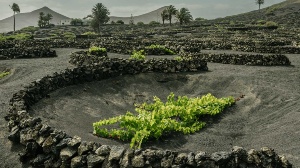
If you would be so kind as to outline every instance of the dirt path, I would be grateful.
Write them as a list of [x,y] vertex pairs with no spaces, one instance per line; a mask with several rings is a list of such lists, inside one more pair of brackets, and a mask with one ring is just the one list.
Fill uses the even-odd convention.
[[[116,144],[128,146],[128,144],[106,139],[97,138],[91,135],[92,123],[101,119],[122,114],[128,110],[133,111],[133,103],[151,101],[154,95],[163,99],[171,92],[180,95],[187,95],[191,97],[200,96],[207,93],[211,93],[218,97],[231,95],[236,97],[245,93],[245,98],[238,102],[236,106],[228,110],[216,121],[198,133],[186,136],[178,135],[155,142],[151,142],[145,145],[157,148],[196,152],[201,151],[213,152],[223,150],[228,151],[235,145],[248,149],[253,148],[258,149],[264,146],[272,147],[280,154],[284,154],[296,167],[300,167],[300,101],[300,55],[288,55],[293,65],[289,67],[261,67],[230,65],[208,63],[209,72],[204,73],[192,73],[170,74],[149,73],[132,76],[121,76],[116,78],[64,88],[52,93],[49,99],[44,99],[35,105],[31,111],[32,115],[40,116],[51,125],[66,131],[69,135],[79,135],[84,140],[98,141],[103,144]],[[68,62],[68,54],[73,50],[69,49],[59,49],[57,58],[26,60],[16,60],[0,61],[0,67],[13,68],[13,74],[0,81],[0,88],[1,94],[0,99],[1,107],[0,112],[1,116],[0,121],[0,147],[1,151],[0,155],[2,167],[23,167],[17,160],[18,147],[11,148],[11,143],[6,139],[7,134],[6,123],[3,118],[8,109],[8,101],[13,94],[29,83],[42,77],[72,66]],[[119,56],[114,53],[114,57]]]

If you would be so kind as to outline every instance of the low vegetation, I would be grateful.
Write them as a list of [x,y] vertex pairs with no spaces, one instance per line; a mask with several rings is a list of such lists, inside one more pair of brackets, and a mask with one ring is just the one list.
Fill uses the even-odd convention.
[[[175,98],[175,96],[172,92],[168,97],[166,103],[163,103],[158,97],[154,97],[154,102],[149,104],[145,103],[136,106],[135,110],[138,114],[138,115],[128,112],[124,115],[119,116],[108,119],[102,120],[93,124],[94,134],[101,137],[118,139],[124,141],[131,141],[130,146],[133,148],[141,148],[141,145],[149,139],[158,139],[162,136],[174,132],[181,132],[185,134],[191,134],[196,132],[203,128],[206,124],[202,117],[210,116],[214,116],[222,112],[225,108],[234,104],[236,100],[232,97],[227,97],[218,99],[210,94],[201,97],[193,98],[189,98],[185,96]],[[109,130],[102,126],[112,125],[118,123],[120,129],[113,129]]]
[[18,34],[6,35],[1,35],[0,33],[0,41],[13,40],[27,40],[32,38],[32,35],[25,33],[16,33]]
[[161,53],[161,55],[175,55],[176,53],[170,49],[166,47],[165,46],[152,44],[152,45],[145,47],[145,50],[148,51],[152,53]]
[[6,71],[4,72],[0,72],[0,79],[1,79],[10,74],[10,72]]
[[143,50],[137,51],[135,49],[129,59],[136,60],[145,60],[146,56],[145,55],[145,51]]
[[98,46],[93,46],[89,48],[88,53],[92,55],[101,56],[106,56],[107,54],[107,52],[106,48],[96,47]]

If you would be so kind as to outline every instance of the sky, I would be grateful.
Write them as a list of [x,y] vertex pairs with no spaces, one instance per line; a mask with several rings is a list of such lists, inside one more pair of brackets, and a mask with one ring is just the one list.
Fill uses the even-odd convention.
[[[97,3],[103,3],[109,10],[111,16],[130,17],[131,13],[134,17],[135,16],[150,12],[164,6],[170,5],[174,5],[178,9],[185,7],[189,9],[194,18],[200,17],[208,19],[211,19],[233,15],[247,12],[258,9],[258,5],[255,4],[255,0],[0,0],[0,20],[9,17],[13,15],[13,11],[10,9],[9,5],[16,3],[18,4],[22,13],[30,12],[32,11],[46,6],[55,11],[61,14],[71,18],[82,18],[92,13],[91,12],[92,7]],[[265,2],[262,6],[262,8],[284,1],[285,0],[265,0]]]

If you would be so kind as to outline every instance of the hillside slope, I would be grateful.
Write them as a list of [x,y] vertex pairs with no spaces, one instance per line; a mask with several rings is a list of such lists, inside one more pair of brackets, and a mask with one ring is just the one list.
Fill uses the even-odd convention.
[[[143,23],[147,24],[152,21],[157,21],[161,23],[162,23],[161,14],[163,10],[167,8],[167,6],[165,6],[158,9],[141,15],[137,16],[133,16],[134,23],[141,22],[145,22]],[[109,22],[113,21],[115,22],[119,20],[125,21],[123,22],[126,24],[128,24],[131,19],[131,17],[124,17],[110,16],[110,20]],[[173,17],[172,22],[174,22],[176,21],[175,17]],[[166,23],[168,22],[167,20]]]
[[[61,20],[65,20],[70,19],[70,18],[60,14],[52,10],[47,7],[43,7],[43,8],[38,9],[31,12],[26,13],[22,13],[16,14],[16,30],[29,26],[37,26],[37,25],[39,18],[39,14],[40,12],[44,12],[45,14],[49,13],[52,14],[53,18],[50,22],[51,23],[56,24],[60,23]],[[13,31],[13,16],[10,17],[2,20],[0,20],[0,33],[3,32]]]
[[215,19],[215,21],[240,21],[249,22],[253,21],[262,20],[274,21],[281,24],[298,25],[300,25],[300,0],[286,0],[286,1],[261,9],[261,11],[257,10],[241,14],[230,16],[229,16],[222,18]]

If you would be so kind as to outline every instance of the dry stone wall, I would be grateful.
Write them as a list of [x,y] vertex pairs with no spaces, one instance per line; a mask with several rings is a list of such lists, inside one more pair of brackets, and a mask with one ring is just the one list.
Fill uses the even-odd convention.
[[[30,107],[43,98],[48,97],[49,93],[64,87],[81,83],[106,79],[111,77],[128,74],[133,74],[152,71],[159,72],[167,72],[168,69],[176,68],[176,63],[172,60],[149,60],[148,62],[131,60],[117,59],[109,59],[101,63],[88,66],[82,66],[71,69],[67,69],[63,72],[54,74],[33,82],[22,90],[14,94],[10,102],[10,107],[9,112],[5,118],[8,122],[9,134],[8,139],[15,143],[21,144],[25,147],[23,151],[20,155],[20,162],[29,162],[32,167],[46,167],[50,168],[67,167],[78,168],[87,167],[91,168],[102,167],[180,167],[227,168],[250,167],[259,167],[264,168],[275,167],[290,168],[292,166],[284,156],[279,156],[273,149],[267,148],[263,148],[259,150],[253,150],[247,151],[240,147],[233,147],[232,151],[222,152],[218,152],[210,154],[203,152],[178,153],[178,152],[166,150],[143,149],[137,150],[128,149],[118,146],[109,146],[93,142],[87,142],[83,141],[77,136],[71,137],[63,131],[53,128],[45,123],[38,117],[34,117],[29,115],[28,111]],[[197,70],[207,70],[207,66],[206,62],[198,61]],[[190,61],[189,64],[195,64],[195,62]],[[194,69],[187,69],[188,71]]]

